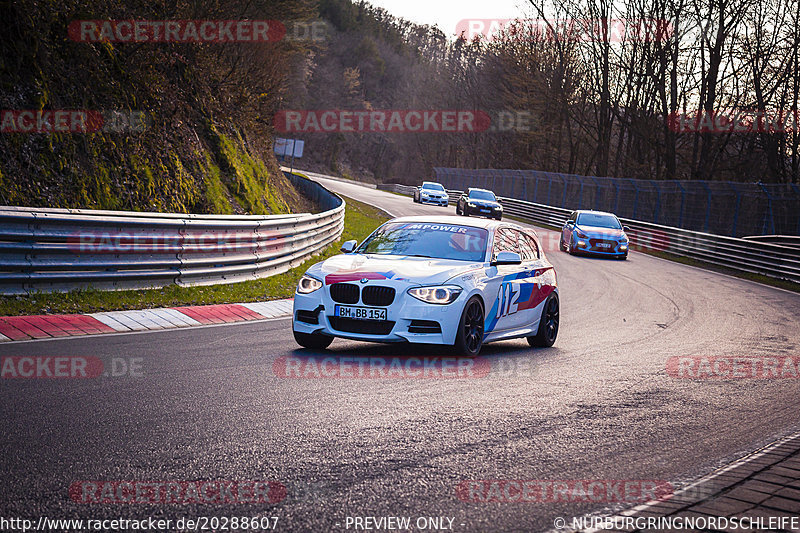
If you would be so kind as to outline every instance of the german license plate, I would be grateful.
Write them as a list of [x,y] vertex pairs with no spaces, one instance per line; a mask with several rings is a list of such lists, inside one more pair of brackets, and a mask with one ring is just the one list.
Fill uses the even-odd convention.
[[356,307],[336,305],[334,311],[334,315],[338,317],[365,320],[387,320],[387,310],[383,308]]
[[488,209],[481,209],[480,211],[483,213],[488,213],[491,211]]
[[601,248],[610,248],[611,246],[611,244],[607,243],[598,243],[597,246]]

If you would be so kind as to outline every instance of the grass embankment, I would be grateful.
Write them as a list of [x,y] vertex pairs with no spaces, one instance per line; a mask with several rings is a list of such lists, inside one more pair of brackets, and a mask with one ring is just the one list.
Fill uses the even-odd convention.
[[23,296],[0,296],[0,316],[83,313],[104,311],[228,303],[239,303],[287,298],[292,296],[299,278],[312,264],[337,254],[342,243],[353,238],[360,242],[380,224],[389,218],[383,212],[367,204],[345,197],[346,204],[345,225],[341,239],[327,248],[323,253],[310,259],[300,266],[280,275],[232,284],[194,287],[180,287],[174,285],[159,289],[114,291],[78,290],[65,293],[39,293]]

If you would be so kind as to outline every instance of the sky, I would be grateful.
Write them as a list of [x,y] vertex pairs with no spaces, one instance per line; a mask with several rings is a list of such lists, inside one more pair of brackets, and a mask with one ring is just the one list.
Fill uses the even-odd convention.
[[530,4],[527,0],[367,0],[373,5],[382,7],[394,15],[398,16],[419,24],[428,24],[437,25],[449,37],[456,37],[456,28],[459,22],[466,19],[511,19],[520,17],[524,15],[523,7]]

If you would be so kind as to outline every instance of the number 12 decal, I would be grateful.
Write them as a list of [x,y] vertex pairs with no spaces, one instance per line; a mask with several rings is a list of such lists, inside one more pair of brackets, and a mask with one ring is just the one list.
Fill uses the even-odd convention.
[[498,295],[499,304],[498,309],[498,317],[501,317],[516,313],[518,310],[518,301],[520,294],[519,288],[515,286],[515,283],[501,283]]

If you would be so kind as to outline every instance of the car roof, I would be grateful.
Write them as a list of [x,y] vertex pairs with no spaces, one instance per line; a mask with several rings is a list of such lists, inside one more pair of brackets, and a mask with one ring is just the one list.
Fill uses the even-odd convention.
[[576,210],[576,214],[588,213],[602,215],[607,215],[616,217],[616,215],[612,213],[608,212],[592,210]]
[[472,188],[468,188],[467,191],[468,193],[473,191],[488,192],[494,194],[493,191],[486,189],[481,188],[477,188],[471,187]]
[[440,224],[446,224],[489,229],[489,230],[504,226],[509,226],[526,231],[528,230],[516,224],[489,219],[442,215],[438,216],[429,216],[417,215],[415,216],[403,216],[392,219],[387,222],[417,223]]
[[441,185],[441,183],[432,181],[424,181],[423,180],[422,185],[429,184],[433,184],[442,186]]

